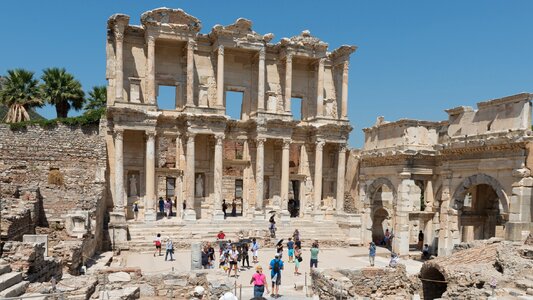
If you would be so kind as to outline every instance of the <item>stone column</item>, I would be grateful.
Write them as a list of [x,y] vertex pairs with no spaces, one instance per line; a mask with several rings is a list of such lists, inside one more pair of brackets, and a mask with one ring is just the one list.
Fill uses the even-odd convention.
[[266,52],[265,47],[262,47],[259,52],[258,74],[258,90],[257,111],[263,111],[265,108],[264,100],[265,98],[265,87],[264,89],[265,83],[265,56]]
[[147,39],[147,74],[146,76],[147,80],[146,84],[147,88],[147,92],[148,104],[156,104],[156,94],[155,71],[155,37],[148,34]]
[[324,81],[324,65],[325,59],[321,58],[318,63],[317,78],[317,89],[316,110],[316,116],[319,117],[323,117],[323,104],[324,98],[323,93],[324,87],[323,89]]
[[186,172],[185,176],[186,186],[186,210],[184,214],[184,219],[190,221],[196,220],[196,213],[194,209],[195,197],[195,139],[196,133],[188,132],[187,135],[186,158]]
[[147,131],[146,151],[145,174],[145,221],[156,221],[155,202],[156,195],[155,192],[155,131]]
[[286,61],[285,82],[285,106],[284,108],[286,112],[291,112],[291,107],[292,85],[292,54],[288,53],[286,56]]
[[114,129],[115,155],[115,192],[114,207],[114,211],[120,213],[124,213],[124,184],[123,161],[123,129],[117,129]]
[[256,207],[254,215],[254,219],[264,219],[263,196],[264,198],[264,144],[266,140],[265,138],[257,138],[256,141],[256,201]]
[[282,213],[281,211],[281,216],[282,220],[289,220],[290,216],[288,209],[288,202],[289,180],[289,163],[290,143],[290,139],[284,139],[282,147],[282,164],[281,169],[282,167],[281,182],[281,200],[282,202],[281,207]]
[[218,134],[214,136],[216,140],[214,154],[214,196],[213,219],[216,220],[224,220],[224,215],[221,209],[222,201],[222,189],[223,167],[223,144],[224,134]]
[[123,99],[123,49],[124,29],[124,25],[120,24],[116,24],[114,27],[115,42],[116,52],[115,78],[115,100],[122,101]]
[[411,179],[411,173],[403,172],[398,175],[400,176],[401,181],[398,188],[397,198],[398,196],[395,215],[394,230],[394,236],[392,246],[393,252],[405,257],[409,255],[409,211],[411,211],[411,207],[410,205],[411,201],[410,192],[415,185],[415,181]]
[[434,197],[433,184],[432,180],[428,180],[426,184],[424,199],[425,209],[423,210],[427,212],[431,212],[433,211],[434,201]]
[[441,192],[441,196],[440,219],[438,241],[438,256],[446,256],[451,254],[453,245],[451,245],[452,237],[452,233],[449,227],[449,219],[453,217],[452,209],[450,208],[451,194],[451,183],[452,175],[451,171],[444,170],[440,173],[443,178]]
[[194,106],[194,54],[195,42],[193,39],[189,39],[187,46],[187,70],[186,101],[186,106]]
[[338,157],[337,176],[337,180],[336,203],[336,209],[337,213],[344,213],[344,184],[345,178],[346,156],[346,145],[342,144],[339,147]]
[[223,107],[224,91],[224,46],[219,44],[218,49],[217,70],[217,99],[216,101],[217,107]]
[[348,79],[349,61],[345,61],[343,64],[342,80],[341,95],[342,95],[341,102],[341,119],[347,119],[348,94]]
[[315,158],[314,191],[314,211],[315,219],[319,219],[323,218],[323,214],[321,213],[322,191],[322,174],[323,152],[323,148],[326,142],[322,141],[317,141],[315,149]]

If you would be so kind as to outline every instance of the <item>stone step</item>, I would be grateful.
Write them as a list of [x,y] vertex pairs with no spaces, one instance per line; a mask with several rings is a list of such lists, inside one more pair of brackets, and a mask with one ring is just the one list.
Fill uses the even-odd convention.
[[6,264],[2,264],[1,266],[0,264],[0,275],[1,275],[11,272],[11,268],[10,265]]
[[521,289],[525,290],[529,289],[527,288],[533,289],[533,281],[528,279],[520,279],[522,280],[518,280],[515,282],[515,286]]
[[53,296],[37,293],[26,293],[22,295],[21,296],[22,299],[35,300],[47,300],[52,299]]
[[22,273],[20,272],[9,272],[11,273],[6,273],[2,275],[0,275],[0,291],[3,291],[12,286],[21,282],[22,280]]
[[29,281],[22,281],[18,283],[13,285],[6,289],[0,292],[0,297],[16,297],[21,295],[24,294],[26,290],[30,283]]

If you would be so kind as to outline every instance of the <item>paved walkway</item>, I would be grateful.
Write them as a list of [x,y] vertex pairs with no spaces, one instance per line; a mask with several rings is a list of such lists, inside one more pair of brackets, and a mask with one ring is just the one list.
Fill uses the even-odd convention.
[[[136,267],[140,267],[144,274],[153,274],[175,270],[176,271],[191,271],[191,257],[190,250],[180,250],[175,252],[175,261],[164,261],[164,251],[162,252],[163,256],[159,256],[153,257],[153,253],[129,253],[123,252],[125,260],[127,266]],[[357,269],[369,266],[368,255],[368,251],[366,247],[351,247],[347,248],[326,248],[320,250],[318,268],[340,268]],[[294,263],[287,263],[287,252],[285,251],[283,258],[285,265],[282,275],[282,284],[280,288],[280,294],[286,299],[306,299],[306,290],[305,286],[307,277],[307,285],[310,286],[310,280],[309,273],[310,269],[309,262],[310,255],[309,248],[303,248],[303,261],[300,266],[300,272],[303,275],[294,275]],[[242,284],[242,299],[250,299],[252,296],[252,287],[249,283],[252,275],[255,271],[254,264],[250,264],[250,268],[241,268],[237,278],[229,277],[236,281],[238,286]],[[269,279],[268,267],[270,260],[274,258],[275,249],[260,249],[259,256],[259,263],[263,268]],[[375,263],[376,267],[386,267],[389,261],[387,249],[378,248]],[[414,274],[418,273],[423,263],[413,260],[401,260],[400,262],[406,265],[407,273]],[[295,291],[295,284],[304,286],[303,291]],[[218,248],[216,248],[217,260],[218,267]]]

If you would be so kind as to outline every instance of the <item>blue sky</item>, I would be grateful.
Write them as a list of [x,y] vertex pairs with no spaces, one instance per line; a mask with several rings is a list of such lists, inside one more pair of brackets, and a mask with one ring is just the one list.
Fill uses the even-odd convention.
[[[1,1],[0,6],[0,23],[2,27],[2,41],[0,48],[0,74],[5,74],[6,70],[20,67],[35,71],[39,77],[43,68],[55,66],[64,67],[81,81],[86,91],[93,86],[105,84],[105,47],[106,21],[109,16],[118,12],[130,15],[132,24],[138,24],[141,12],[163,6],[183,9],[201,20],[203,25],[202,33],[207,33],[214,24],[231,24],[238,16],[253,20],[254,30],[262,34],[272,32],[277,40],[295,35],[306,29],[329,44],[331,50],[343,44],[352,44],[360,47],[350,60],[349,117],[354,127],[350,139],[350,146],[359,147],[363,144],[362,128],[371,126],[379,115],[383,115],[387,121],[402,118],[441,120],[448,118],[442,110],[461,105],[475,106],[477,102],[522,92],[533,92],[533,28],[531,20],[533,1],[390,1],[137,1]],[[48,118],[55,118],[55,110],[45,107],[39,111]]]

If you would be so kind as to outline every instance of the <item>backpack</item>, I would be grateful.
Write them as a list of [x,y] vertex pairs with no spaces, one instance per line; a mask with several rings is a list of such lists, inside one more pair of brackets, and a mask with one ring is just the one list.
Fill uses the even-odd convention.
[[278,259],[277,258],[274,262],[273,268],[273,272],[275,273],[279,273],[280,271],[280,260]]

